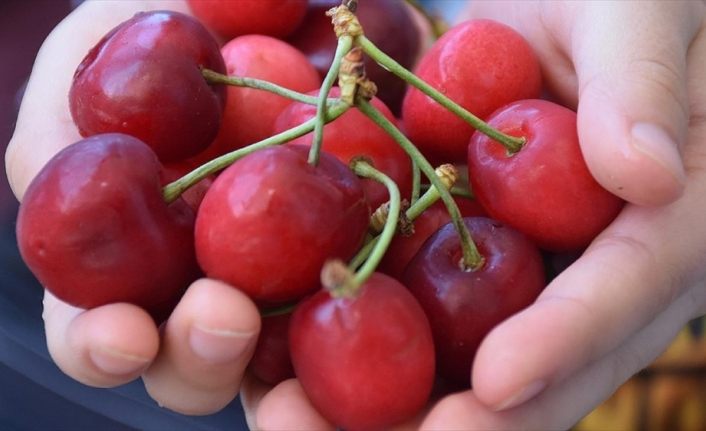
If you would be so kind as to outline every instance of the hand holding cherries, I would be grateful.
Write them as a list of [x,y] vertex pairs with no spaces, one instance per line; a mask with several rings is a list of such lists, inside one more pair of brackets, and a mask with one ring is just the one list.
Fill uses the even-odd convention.
[[[415,76],[376,47],[344,4],[330,12],[340,40],[348,38],[352,46],[339,43],[332,62],[341,63],[339,89],[326,79],[319,91],[307,92],[315,79],[309,64],[297,90],[247,76],[223,76],[243,55],[257,64],[257,46],[263,46],[281,68],[306,59],[285,43],[260,36],[241,36],[223,49],[198,20],[173,11],[143,12],[119,25],[98,42],[77,69],[69,95],[72,118],[84,138],[57,154],[33,181],[22,202],[16,231],[24,260],[48,291],[73,306],[87,308],[122,302],[139,305],[161,322],[170,314],[187,286],[203,274],[247,294],[264,315],[291,315],[263,333],[252,363],[252,373],[275,385],[294,373],[314,407],[329,421],[346,429],[379,429],[399,424],[420,413],[431,397],[435,379],[444,378],[455,387],[470,387],[474,353],[490,329],[534,301],[546,284],[541,252],[581,251],[615,218],[623,202],[599,186],[588,172],[578,146],[575,113],[552,102],[538,99],[542,85],[537,60],[529,45],[511,28],[489,21],[471,21],[449,31],[421,59]],[[410,84],[399,121],[374,94],[374,86],[365,76],[361,52]],[[226,21],[234,14],[215,15],[213,7],[229,8],[229,2],[191,1],[195,14],[221,36],[253,31],[242,22],[230,30]],[[470,181],[464,184],[433,169],[433,163],[468,163]],[[462,215],[451,194],[458,188],[471,190],[481,207]],[[178,195],[206,177],[204,200],[189,206]],[[164,162],[195,165],[183,178],[166,182]],[[261,32],[281,37],[290,31],[274,24]],[[301,2],[292,1],[292,22],[302,19]],[[377,230],[370,217],[379,207],[385,210]],[[223,84],[232,84],[248,92],[226,92]],[[446,208],[427,209],[439,198]],[[234,48],[250,42],[256,47]]]

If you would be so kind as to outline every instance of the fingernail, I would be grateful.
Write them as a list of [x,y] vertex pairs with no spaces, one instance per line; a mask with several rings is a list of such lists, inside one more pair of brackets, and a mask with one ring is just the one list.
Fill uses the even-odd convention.
[[218,363],[232,361],[242,355],[253,338],[253,333],[203,327],[195,324],[190,331],[190,345],[195,354],[208,361]]
[[639,122],[634,124],[631,131],[632,139],[632,145],[635,149],[649,157],[658,163],[674,177],[677,182],[683,185],[686,183],[686,176],[678,145],[663,128],[651,123]]
[[108,348],[97,348],[89,351],[89,355],[93,363],[101,370],[109,374],[116,375],[120,375],[131,374],[143,369],[150,362],[149,358],[129,354]]
[[495,406],[495,411],[500,411],[509,409],[519,405],[529,400],[534,397],[546,387],[546,383],[542,381],[536,381],[527,385],[505,400]]

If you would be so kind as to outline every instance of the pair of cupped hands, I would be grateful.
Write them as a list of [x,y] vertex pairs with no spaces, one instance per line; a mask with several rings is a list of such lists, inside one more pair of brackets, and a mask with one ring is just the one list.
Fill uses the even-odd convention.
[[[706,3],[702,1],[672,2],[471,2],[466,17],[491,18],[509,24],[527,37],[540,58],[546,86],[561,102],[578,109],[578,128],[582,151],[593,175],[602,185],[628,202],[621,214],[568,269],[552,281],[535,303],[492,330],[481,346],[472,370],[473,389],[448,395],[431,403],[423,414],[403,426],[430,429],[566,429],[582,418],[632,375],[653,361],[688,320],[706,314]],[[296,380],[288,380],[273,388],[264,385],[245,373],[260,330],[258,308],[241,292],[220,282],[203,278],[190,287],[161,332],[143,310],[129,304],[114,304],[87,311],[69,306],[47,293],[44,300],[44,319],[49,350],[58,367],[75,379],[92,386],[107,387],[123,384],[141,376],[150,395],[162,406],[186,414],[207,414],[223,408],[240,392],[250,427],[261,429],[333,429],[309,403]],[[172,9],[189,13],[184,1],[103,1],[84,3],[51,32],[38,55],[6,157],[8,177],[18,200],[41,167],[60,149],[80,139],[69,113],[67,96],[75,66],[104,33],[139,10]]]

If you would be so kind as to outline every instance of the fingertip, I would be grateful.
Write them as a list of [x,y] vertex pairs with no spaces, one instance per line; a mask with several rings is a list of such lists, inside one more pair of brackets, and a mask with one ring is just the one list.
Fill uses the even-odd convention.
[[260,400],[256,414],[257,429],[266,430],[279,430],[283,429],[298,430],[336,430],[334,426],[319,414],[310,402],[298,380],[294,379],[289,379],[277,385]]

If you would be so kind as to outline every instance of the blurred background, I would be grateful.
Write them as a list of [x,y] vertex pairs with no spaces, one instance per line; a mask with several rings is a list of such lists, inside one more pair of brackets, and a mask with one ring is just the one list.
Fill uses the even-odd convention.
[[[10,190],[3,168],[0,181],[0,430],[43,429],[94,429],[99,423],[102,429],[126,429],[149,428],[150,411],[157,408],[146,395],[139,383],[109,391],[86,388],[61,374],[52,363],[44,345],[41,317],[41,290],[20,260],[14,240],[14,221],[18,205]],[[702,318],[683,329],[670,348],[651,366],[627,382],[607,401],[574,428],[581,431],[626,430],[706,430],[706,325]],[[0,51],[3,57],[3,66],[0,70],[0,146],[3,154],[12,133],[24,85],[31,71],[34,58],[42,42],[51,30],[72,8],[72,0],[0,0]],[[462,5],[463,0],[423,1],[432,16],[452,15]],[[209,418],[197,424],[175,413],[169,429],[209,429]],[[213,424],[225,417],[235,426],[243,426],[236,400],[233,407],[214,417]]]

